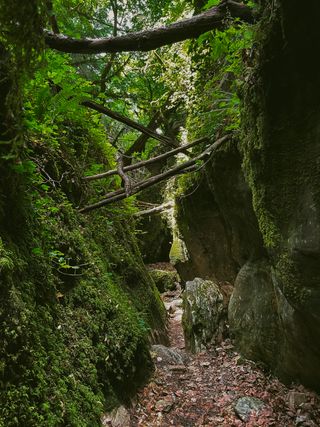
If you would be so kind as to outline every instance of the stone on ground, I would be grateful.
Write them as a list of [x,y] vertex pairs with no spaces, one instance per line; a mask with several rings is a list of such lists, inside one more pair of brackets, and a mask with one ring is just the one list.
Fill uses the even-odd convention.
[[249,418],[250,416],[253,412],[258,413],[262,410],[265,405],[263,401],[257,398],[253,397],[242,397],[237,400],[237,401],[234,408],[236,413],[242,421],[246,422]]
[[102,416],[101,419],[101,423],[103,427],[109,426],[114,427],[130,427],[130,415],[126,408],[123,406],[118,407],[120,408],[115,408],[111,413],[107,413]]
[[171,348],[161,345],[153,345],[151,348],[151,353],[156,359],[159,362],[170,365],[182,365],[186,363],[187,357],[185,353],[177,349]]

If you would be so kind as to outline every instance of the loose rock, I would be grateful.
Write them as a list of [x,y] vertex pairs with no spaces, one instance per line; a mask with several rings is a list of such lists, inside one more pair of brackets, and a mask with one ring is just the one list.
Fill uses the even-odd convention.
[[186,362],[187,358],[186,354],[183,352],[177,349],[171,348],[161,345],[153,345],[151,348],[151,354],[155,357],[158,362],[163,362],[164,364],[173,365],[182,365]]
[[262,410],[265,405],[263,401],[257,398],[253,397],[242,397],[237,400],[234,410],[235,408],[236,413],[242,421],[246,422],[249,418],[250,416],[253,412],[258,413]]
[[174,398],[170,396],[167,396],[167,397],[163,399],[158,401],[155,406],[155,410],[158,412],[163,412],[168,413],[173,408],[174,402]]
[[124,406],[120,406],[119,408],[114,409],[111,413],[107,413],[102,416],[101,419],[101,423],[103,427],[109,426],[116,427],[130,427],[130,415],[126,408]]
[[301,405],[308,402],[309,399],[307,395],[304,393],[294,391],[290,391],[288,394],[288,399],[290,408],[292,409],[296,409]]

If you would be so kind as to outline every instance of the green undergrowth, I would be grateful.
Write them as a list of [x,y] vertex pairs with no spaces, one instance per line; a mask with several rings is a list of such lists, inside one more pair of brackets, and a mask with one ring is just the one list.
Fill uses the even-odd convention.
[[[139,385],[144,382],[152,370],[148,347],[148,337],[153,329],[164,332],[165,313],[156,287],[145,269],[137,246],[130,201],[85,216],[78,213],[76,207],[94,200],[116,183],[110,182],[99,187],[83,185],[82,176],[96,163],[105,168],[109,162],[99,123],[95,122],[96,129],[89,128],[73,117],[59,123],[59,132],[46,136],[42,128],[28,133],[26,154],[10,166],[4,161],[1,166],[2,177],[0,207],[0,314],[1,324],[0,351],[1,355],[0,370],[1,397],[0,402],[0,426],[98,426],[100,415],[121,402],[127,402]],[[28,115],[37,121],[36,114]]]

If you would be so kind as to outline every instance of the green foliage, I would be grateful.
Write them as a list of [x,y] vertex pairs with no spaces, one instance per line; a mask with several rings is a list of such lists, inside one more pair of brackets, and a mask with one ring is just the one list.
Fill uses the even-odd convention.
[[13,270],[14,266],[12,259],[12,255],[10,251],[6,251],[1,238],[0,239],[0,273],[4,271],[8,271]]
[[206,4],[204,8],[204,9],[208,9],[213,7],[219,4],[221,2],[218,0],[209,0]]
[[243,81],[244,72],[243,59],[244,54],[247,54],[252,42],[252,29],[246,25],[239,25],[235,27],[233,25],[227,30],[223,32],[216,31],[203,34],[192,47],[194,60],[196,65],[196,77],[194,98],[191,104],[192,113],[189,116],[188,128],[193,129],[198,129],[197,136],[203,136],[205,133],[213,136],[226,131],[235,131],[239,129],[240,123],[240,106],[239,91]]
[[[22,98],[23,86],[26,80],[31,74],[39,63],[43,45],[42,29],[46,14],[45,13],[44,0],[32,0],[25,2],[0,0],[0,15],[1,19],[0,36],[0,60],[1,102],[0,108],[1,126],[1,134],[0,139],[5,138],[5,143],[0,145],[0,160],[10,161],[17,158],[23,146],[22,111]],[[2,133],[4,130],[4,126],[8,128],[4,135]]]

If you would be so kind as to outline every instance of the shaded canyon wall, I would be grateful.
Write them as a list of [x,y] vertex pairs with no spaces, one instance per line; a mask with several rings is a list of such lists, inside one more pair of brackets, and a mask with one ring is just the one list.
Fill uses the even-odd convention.
[[224,147],[216,154],[199,187],[194,193],[178,202],[177,216],[182,234],[188,249],[190,259],[187,264],[178,266],[180,274],[187,280],[197,276],[236,283],[229,307],[229,319],[238,348],[248,357],[264,362],[284,380],[296,379],[316,389],[320,389],[320,170],[320,76],[313,44],[320,38],[320,30],[317,24],[320,13],[320,5],[312,0],[305,9],[296,1],[283,0],[272,6],[265,2],[264,9],[265,16],[258,30],[255,46],[255,62],[246,81],[244,91],[243,134],[238,146],[234,143]]

